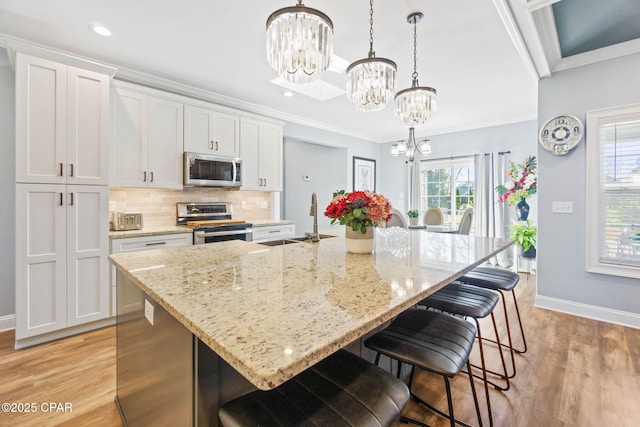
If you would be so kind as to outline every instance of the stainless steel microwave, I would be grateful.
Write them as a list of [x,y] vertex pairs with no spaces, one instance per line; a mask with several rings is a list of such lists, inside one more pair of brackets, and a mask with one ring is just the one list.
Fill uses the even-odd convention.
[[241,177],[242,161],[238,158],[215,156],[205,154],[184,152],[184,186],[191,187],[195,186],[212,187],[240,187],[242,183]]

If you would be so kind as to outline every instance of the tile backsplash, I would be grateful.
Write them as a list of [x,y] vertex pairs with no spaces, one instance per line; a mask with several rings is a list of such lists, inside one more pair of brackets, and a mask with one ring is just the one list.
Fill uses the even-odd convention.
[[158,189],[110,188],[109,193],[109,212],[142,212],[145,226],[167,226],[176,224],[176,202],[231,202],[233,207],[233,219],[252,221],[271,219],[271,198],[269,192],[228,190],[217,188],[197,188],[180,190]]

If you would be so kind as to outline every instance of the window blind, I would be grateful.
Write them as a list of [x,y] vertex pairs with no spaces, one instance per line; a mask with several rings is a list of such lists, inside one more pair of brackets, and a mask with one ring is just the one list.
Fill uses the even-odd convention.
[[601,124],[599,132],[600,167],[599,210],[599,262],[640,268],[640,118],[637,119],[606,124]]

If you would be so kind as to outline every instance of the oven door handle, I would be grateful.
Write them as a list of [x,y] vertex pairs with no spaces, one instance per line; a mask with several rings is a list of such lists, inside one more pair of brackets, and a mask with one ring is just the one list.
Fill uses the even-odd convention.
[[252,229],[247,229],[243,230],[231,230],[227,231],[211,232],[196,232],[198,236],[207,237],[224,236],[235,235],[250,234],[252,233]]

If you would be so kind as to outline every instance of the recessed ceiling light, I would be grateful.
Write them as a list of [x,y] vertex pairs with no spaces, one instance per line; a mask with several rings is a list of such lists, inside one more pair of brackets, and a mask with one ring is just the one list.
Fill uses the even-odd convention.
[[286,97],[291,97],[293,96],[293,92],[289,91],[286,91],[282,92],[282,95]]
[[89,23],[89,28],[96,33],[103,36],[111,36],[111,31],[103,25],[95,23],[91,23],[90,25]]

